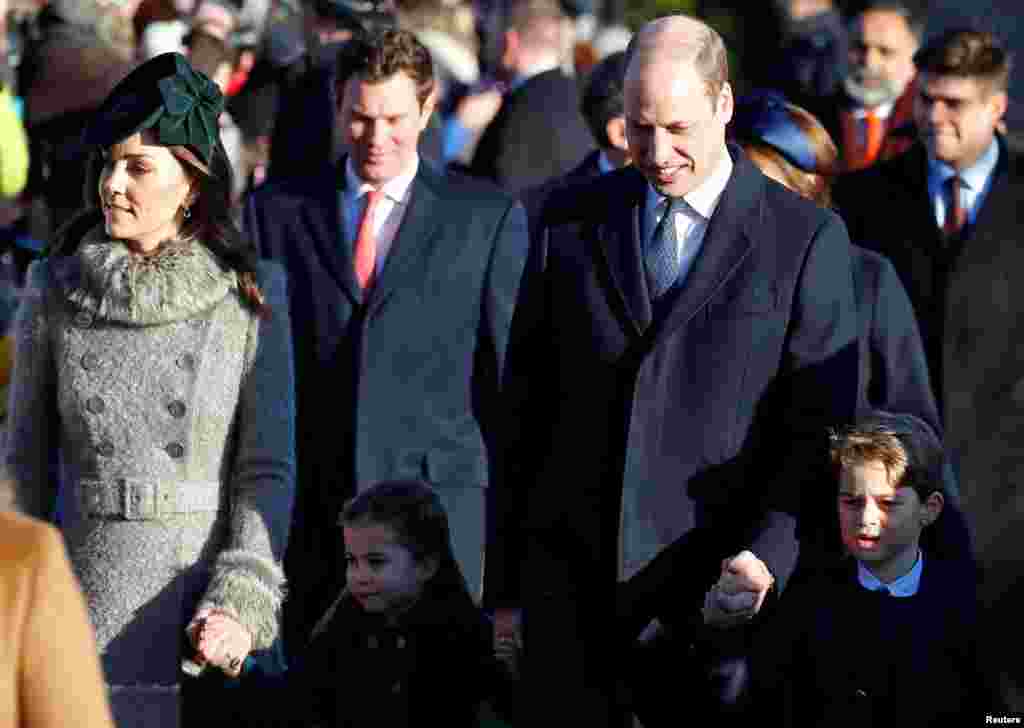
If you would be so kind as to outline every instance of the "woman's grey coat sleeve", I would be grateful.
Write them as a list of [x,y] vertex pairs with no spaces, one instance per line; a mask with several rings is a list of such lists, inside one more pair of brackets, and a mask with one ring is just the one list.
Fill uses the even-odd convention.
[[3,451],[7,470],[5,482],[0,488],[0,505],[13,507],[29,515],[46,520],[52,519],[56,501],[56,483],[48,468],[55,452],[57,427],[56,379],[47,314],[49,276],[46,262],[36,262],[29,268],[13,330],[15,343],[14,362],[9,390],[7,433]]
[[226,550],[218,556],[212,579],[200,606],[219,608],[236,617],[253,634],[255,649],[268,647],[277,638],[281,603],[284,595],[284,577],[281,565],[288,537],[295,486],[294,368],[284,269],[279,266],[265,262],[260,269],[260,285],[270,309],[269,318],[255,318],[250,330],[236,419],[236,449],[230,480],[232,510],[230,535]]

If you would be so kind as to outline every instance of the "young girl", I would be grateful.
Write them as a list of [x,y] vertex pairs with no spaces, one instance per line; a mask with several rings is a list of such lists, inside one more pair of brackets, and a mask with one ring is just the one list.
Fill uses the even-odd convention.
[[199,655],[237,680],[238,691],[227,691],[244,709],[243,723],[252,726],[340,726],[475,725],[480,704],[487,700],[500,709],[515,676],[517,651],[508,645],[493,646],[491,624],[473,602],[452,552],[447,516],[435,492],[418,482],[397,481],[378,484],[348,502],[342,513],[348,584],[320,621],[301,660],[283,674],[270,674],[251,656],[247,633],[228,617],[215,612],[206,619],[198,639]]

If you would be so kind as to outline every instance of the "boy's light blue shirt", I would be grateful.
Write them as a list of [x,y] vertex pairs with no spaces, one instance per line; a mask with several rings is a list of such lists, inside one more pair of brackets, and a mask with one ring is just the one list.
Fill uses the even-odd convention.
[[923,554],[919,548],[917,559],[911,570],[903,576],[889,584],[883,583],[868,570],[862,563],[858,561],[858,582],[866,589],[872,591],[887,590],[891,596],[903,598],[914,596],[919,589],[921,574],[923,570]]

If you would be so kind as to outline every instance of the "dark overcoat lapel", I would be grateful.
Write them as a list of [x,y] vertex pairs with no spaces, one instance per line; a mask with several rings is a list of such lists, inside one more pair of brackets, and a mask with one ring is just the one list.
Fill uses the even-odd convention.
[[1015,236],[1007,236],[1007,229],[1015,225],[1018,218],[1021,199],[1019,189],[1015,189],[1012,181],[1024,177],[1024,170],[1020,169],[1021,161],[1019,156],[1010,154],[1004,140],[999,136],[999,158],[994,174],[992,185],[973,225],[968,231],[968,237],[963,254],[970,256],[969,260],[991,261],[998,253],[1000,248],[1005,245],[1012,251],[1016,251],[1019,246]]
[[607,268],[614,289],[629,315],[632,333],[657,340],[688,322],[708,301],[737,268],[750,251],[756,237],[750,229],[757,223],[764,181],[743,155],[737,155],[733,172],[711,220],[700,251],[668,316],[663,321],[654,321],[644,272],[641,223],[646,198],[647,186],[642,176],[637,174],[624,178],[624,198],[631,201],[613,218],[597,227],[598,252]]
[[439,198],[435,188],[440,176],[421,160],[419,170],[411,185],[408,206],[379,277],[369,294],[369,304],[371,312],[383,303],[411,277],[422,277],[423,264],[438,242],[435,235],[439,222],[444,216],[444,211],[438,210]]
[[931,258],[941,255],[945,250],[942,234],[937,225],[933,206],[929,196],[927,158],[923,147],[918,143],[906,155],[901,156],[901,163],[897,169],[898,183],[908,194],[909,208],[898,212],[902,215],[908,215],[913,229],[919,230],[922,234],[912,236],[911,244],[915,245]]
[[339,193],[345,187],[344,158],[326,174],[320,184],[310,188],[313,193],[303,207],[303,216],[316,249],[333,277],[355,306],[363,301],[363,292],[355,277],[351,246],[345,244],[342,232],[345,228],[345,211],[340,204]]
[[[657,338],[668,335],[678,327],[688,322],[710,299],[750,252],[755,235],[748,233],[749,227],[756,223],[764,180],[743,155],[736,155],[731,177],[710,220],[701,248],[679,294],[661,328],[654,333]],[[754,293],[759,298],[771,295],[771,291],[767,289]]]
[[617,207],[621,211],[611,219],[597,226],[597,251],[608,272],[608,278],[614,289],[611,293],[622,305],[628,320],[627,330],[635,336],[642,336],[652,322],[652,309],[648,294],[643,262],[640,220],[644,208],[647,186],[643,176],[636,172],[623,178],[623,199],[629,203]]

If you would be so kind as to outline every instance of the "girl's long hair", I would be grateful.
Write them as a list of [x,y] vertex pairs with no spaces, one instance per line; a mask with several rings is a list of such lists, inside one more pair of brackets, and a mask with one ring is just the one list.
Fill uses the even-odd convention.
[[414,479],[382,482],[364,491],[346,503],[342,511],[340,521],[342,526],[355,526],[371,524],[387,525],[393,528],[400,544],[409,550],[417,561],[432,557],[438,560],[438,569],[428,586],[432,594],[455,600],[470,608],[475,607],[466,582],[454,556],[447,514],[436,492],[426,484]]

